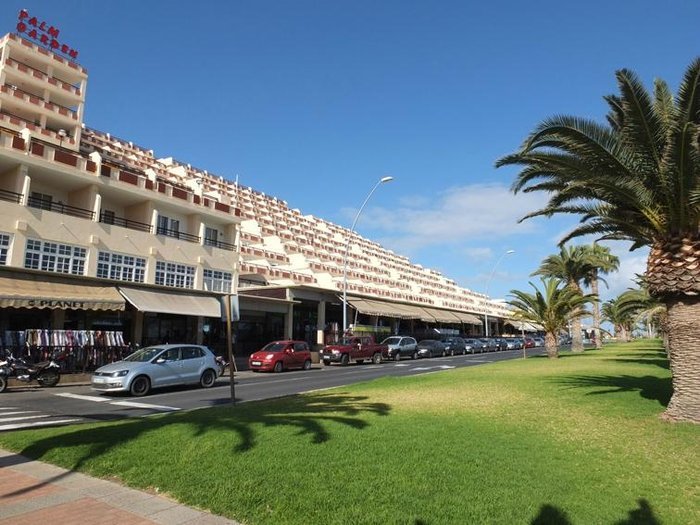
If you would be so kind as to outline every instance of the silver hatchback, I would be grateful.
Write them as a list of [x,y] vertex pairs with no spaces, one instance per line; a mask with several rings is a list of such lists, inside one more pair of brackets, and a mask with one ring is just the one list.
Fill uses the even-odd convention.
[[105,392],[129,392],[135,396],[144,396],[153,388],[177,385],[198,384],[205,388],[213,387],[217,377],[217,365],[214,354],[206,346],[185,344],[167,344],[148,347],[138,350],[123,360],[101,367],[94,372],[91,382],[93,390]]

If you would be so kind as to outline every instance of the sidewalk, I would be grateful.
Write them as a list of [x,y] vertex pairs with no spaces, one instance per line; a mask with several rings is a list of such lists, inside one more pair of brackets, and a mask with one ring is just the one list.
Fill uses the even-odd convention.
[[26,525],[45,524],[60,525],[82,523],[89,525],[149,525],[153,524],[174,525],[241,525],[236,522],[178,504],[167,498],[127,488],[117,483],[94,478],[37,461],[0,449],[0,524]]

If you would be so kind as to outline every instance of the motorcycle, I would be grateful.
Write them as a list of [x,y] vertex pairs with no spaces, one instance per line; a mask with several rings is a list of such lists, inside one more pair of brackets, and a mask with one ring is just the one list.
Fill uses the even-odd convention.
[[8,354],[4,359],[0,359],[0,393],[5,391],[7,387],[9,378],[13,378],[19,381],[27,383],[35,380],[41,387],[54,387],[60,382],[60,365],[52,358],[49,360],[34,364],[30,364],[25,360],[21,358],[15,358],[12,354]]

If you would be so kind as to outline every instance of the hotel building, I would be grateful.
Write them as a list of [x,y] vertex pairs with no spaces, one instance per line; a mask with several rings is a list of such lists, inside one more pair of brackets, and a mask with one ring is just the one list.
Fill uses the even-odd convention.
[[[221,297],[230,293],[237,300],[240,319],[236,324],[237,353],[247,352],[274,338],[297,338],[318,345],[337,337],[342,317],[344,253],[348,245],[347,284],[349,321],[356,329],[383,334],[431,332],[481,334],[486,313],[492,334],[500,333],[509,314],[504,305],[462,287],[439,272],[421,266],[348,229],[288,207],[286,202],[200,169],[85,125],[83,119],[88,74],[85,68],[60,52],[49,50],[19,32],[0,38],[0,329],[5,347],[30,344],[37,348],[72,347],[104,348],[169,341],[203,342],[222,349]],[[83,352],[79,358],[91,363],[94,357]]]

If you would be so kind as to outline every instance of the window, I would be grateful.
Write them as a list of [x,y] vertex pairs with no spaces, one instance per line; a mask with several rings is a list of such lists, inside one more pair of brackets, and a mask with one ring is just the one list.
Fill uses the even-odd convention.
[[5,233],[0,233],[0,265],[7,265],[7,257],[9,249],[10,241],[10,235]]
[[83,275],[85,266],[86,254],[86,248],[52,242],[29,239],[27,241],[25,256],[25,268],[61,273],[77,275]]
[[156,262],[155,283],[159,285],[181,288],[193,289],[194,283],[195,267],[179,264],[160,261]]
[[31,192],[30,195],[28,205],[35,208],[46,210],[52,210],[52,201],[53,199],[51,195],[37,192]]
[[230,293],[232,289],[232,273],[216,270],[204,269],[203,275],[204,289],[208,291]]
[[182,347],[181,359],[185,360],[186,359],[192,359],[204,357],[201,349],[196,347]]
[[97,277],[131,282],[144,283],[145,277],[146,259],[138,257],[109,252],[100,251],[98,255],[97,272]]
[[158,215],[157,226],[157,234],[169,236],[179,238],[180,221],[176,219],[172,219],[166,216],[162,215]]
[[204,241],[204,245],[213,246],[218,246],[218,241],[219,233],[217,229],[209,227],[205,227]]
[[115,218],[115,212],[112,210],[103,210],[102,213],[102,217],[101,222],[105,223],[106,224],[114,224]]

